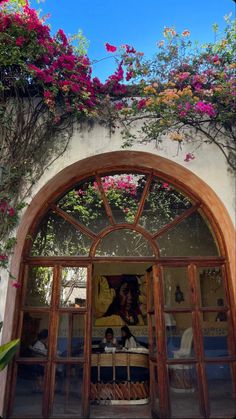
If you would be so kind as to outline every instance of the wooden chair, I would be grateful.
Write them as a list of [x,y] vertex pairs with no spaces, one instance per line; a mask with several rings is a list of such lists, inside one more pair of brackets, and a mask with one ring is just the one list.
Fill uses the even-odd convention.
[[[189,393],[194,392],[195,388],[194,389],[193,376],[193,366],[186,364],[177,364],[175,365],[169,365],[170,379],[170,387],[174,392],[183,393]],[[193,332],[192,327],[188,327],[184,332],[181,338],[180,349],[173,351],[173,355],[174,359],[179,359],[190,358],[192,349],[193,339]]]

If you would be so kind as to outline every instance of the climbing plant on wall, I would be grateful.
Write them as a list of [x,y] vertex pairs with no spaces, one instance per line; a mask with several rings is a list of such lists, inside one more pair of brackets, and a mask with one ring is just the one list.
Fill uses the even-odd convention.
[[[164,28],[163,39],[157,45],[157,52],[153,59],[149,60],[145,59],[142,54],[128,46],[124,46],[121,55],[121,65],[123,76],[129,84],[129,94],[120,101],[113,103],[113,107],[117,112],[117,124],[122,127],[126,147],[136,142],[142,143],[155,142],[157,145],[164,141],[166,135],[180,146],[185,142],[191,142],[193,150],[205,143],[213,144],[223,153],[230,169],[236,170],[236,141],[235,110],[236,106],[235,97],[236,92],[235,79],[235,22],[231,20],[230,16],[226,16],[224,33],[220,33],[217,25],[212,25],[215,33],[215,42],[202,45],[190,41],[190,33],[187,29],[181,33],[177,33],[174,28]],[[194,158],[194,153],[186,153],[185,162]],[[117,54],[116,46],[110,46],[109,52]]]
[[0,119],[1,130],[0,135],[1,140],[0,149],[1,158],[0,175],[1,190],[0,195],[0,215],[1,219],[0,236],[0,266],[6,269],[8,262],[8,257],[15,242],[13,238],[5,240],[18,221],[18,213],[25,204],[21,204],[29,194],[33,186],[51,164],[65,152],[76,121],[89,120],[96,117],[96,111],[101,101],[100,97],[103,92],[116,84],[113,80],[109,80],[104,88],[98,79],[91,80],[91,65],[84,49],[85,42],[83,37],[79,37],[80,45],[74,49],[61,28],[53,37],[48,26],[39,16],[35,10],[30,8],[27,1],[1,1],[0,6]]

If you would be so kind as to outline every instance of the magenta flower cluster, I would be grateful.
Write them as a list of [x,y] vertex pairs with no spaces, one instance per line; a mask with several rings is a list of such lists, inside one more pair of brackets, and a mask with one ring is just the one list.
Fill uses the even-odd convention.
[[[128,193],[130,195],[135,195],[137,190],[137,186],[133,179],[132,175],[124,175],[115,177],[109,176],[105,176],[102,180],[102,185],[105,192],[112,190],[120,191]],[[93,186],[95,190],[99,188],[98,187],[97,182],[94,182]]]
[[216,116],[216,112],[212,104],[210,103],[206,103],[202,101],[198,101],[195,106],[195,110],[200,113],[209,115],[210,117],[214,117]]
[[[17,52],[11,54],[11,63],[0,59],[0,64],[4,66],[12,65],[19,69],[19,77],[28,82],[29,86],[38,86],[44,99],[45,103],[53,114],[55,114],[55,122],[60,122],[60,113],[63,104],[66,112],[74,112],[78,114],[85,114],[94,113],[99,105],[102,97],[107,94],[111,93],[115,95],[125,94],[126,90],[125,86],[121,82],[125,78],[121,62],[116,70],[103,85],[97,77],[92,79],[91,74],[92,72],[90,60],[86,55],[80,55],[74,51],[67,38],[63,30],[59,29],[55,36],[50,35],[50,27],[43,22],[39,17],[35,10],[26,5],[21,12],[6,12],[4,9],[0,10],[0,30],[2,42],[6,44],[6,48]],[[108,52],[115,52],[117,48],[107,43],[106,48]],[[126,45],[125,47],[127,54],[136,51],[127,45]],[[60,103],[60,112],[57,107],[58,100]],[[131,77],[131,71],[128,76]]]

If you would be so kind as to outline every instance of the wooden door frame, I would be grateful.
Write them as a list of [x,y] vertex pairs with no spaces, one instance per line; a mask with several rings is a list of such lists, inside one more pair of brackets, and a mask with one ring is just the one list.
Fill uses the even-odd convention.
[[[66,191],[74,184],[75,180],[89,177],[95,166],[98,173],[109,171],[122,170],[138,170],[148,173],[152,170],[158,176],[164,178],[171,183],[185,191],[189,196],[193,195],[202,202],[201,206],[211,225],[217,237],[222,254],[226,260],[227,282],[229,292],[230,306],[232,310],[233,324],[233,328],[236,329],[236,312],[235,308],[236,282],[233,280],[236,267],[234,263],[235,251],[235,231],[230,217],[222,202],[208,185],[193,173],[176,163],[159,156],[148,153],[133,151],[117,151],[87,158],[71,165],[64,169],[50,180],[36,195],[23,215],[17,234],[17,243],[14,252],[10,269],[12,274],[17,278],[21,276],[22,262],[26,240],[29,229],[34,227],[39,217],[41,217],[46,207],[52,196],[52,191],[54,191],[53,196],[60,195],[62,190]],[[16,299],[17,293],[9,284],[7,295],[6,307],[4,319],[3,338],[3,343],[9,340],[16,335],[16,329],[19,300],[19,291]],[[3,379],[0,384],[0,406],[4,406],[5,388],[7,380],[6,369],[2,374]]]

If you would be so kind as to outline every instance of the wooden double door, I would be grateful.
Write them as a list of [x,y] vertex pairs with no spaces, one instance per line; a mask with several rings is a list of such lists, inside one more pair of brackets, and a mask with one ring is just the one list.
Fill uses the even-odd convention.
[[[212,306],[208,307],[203,297],[205,283],[201,284],[202,268],[197,266],[200,262],[190,263],[183,260],[175,264],[167,262],[160,264],[147,262],[140,264],[145,286],[144,292],[146,308],[145,319],[146,333],[149,350],[149,384],[150,418],[191,417],[213,417],[217,409],[220,417],[234,417],[235,413],[236,382],[235,343],[229,308],[227,287],[224,288],[226,304],[220,307]],[[12,368],[9,383],[7,412],[6,417],[15,417],[20,418],[41,416],[46,418],[55,416],[59,418],[70,417],[92,418],[92,408],[90,413],[91,365],[93,339],[95,286],[94,267],[91,263],[65,264],[56,261],[40,267],[35,263],[26,265],[24,273],[25,281],[22,289],[21,302],[18,319],[18,330],[17,335],[21,337],[21,347]],[[227,331],[223,337],[227,347],[223,349],[209,351],[205,346],[204,324],[209,317],[216,318],[219,311],[225,314],[227,320],[219,324],[214,322],[214,330]],[[33,357],[29,349],[32,345],[32,339],[37,339],[37,332],[46,328],[49,333],[47,357]],[[40,374],[43,382],[42,392],[34,392]],[[36,279],[42,283],[44,287],[34,287]],[[115,416],[117,406],[113,405],[112,417]],[[108,264],[104,263],[103,273],[104,277]],[[224,342],[213,336],[215,342]],[[105,288],[104,297],[109,290]],[[132,409],[131,417],[135,416]],[[206,262],[201,262],[204,268]],[[218,270],[224,268],[219,265]],[[186,335],[189,339],[186,344]]]

